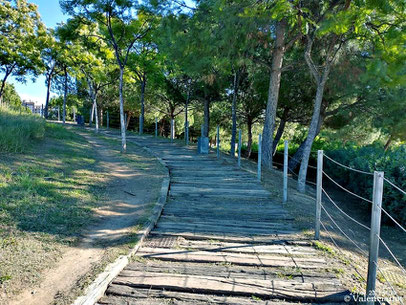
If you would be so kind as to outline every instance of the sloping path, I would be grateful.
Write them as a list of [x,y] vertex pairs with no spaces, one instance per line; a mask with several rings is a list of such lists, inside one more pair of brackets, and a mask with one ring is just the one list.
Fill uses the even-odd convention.
[[135,137],[128,139],[148,147],[165,161],[170,170],[171,182],[169,197],[159,222],[139,251],[136,258],[115,278],[98,304],[149,304],[232,304],[236,305],[257,304],[268,304],[273,301],[310,303],[315,302],[342,303],[347,292],[341,285],[334,274],[329,272],[333,266],[328,266],[326,261],[294,227],[293,220],[280,204],[272,200],[270,193],[263,188],[253,175],[218,160],[212,155],[204,156],[196,154],[195,150],[148,137]]

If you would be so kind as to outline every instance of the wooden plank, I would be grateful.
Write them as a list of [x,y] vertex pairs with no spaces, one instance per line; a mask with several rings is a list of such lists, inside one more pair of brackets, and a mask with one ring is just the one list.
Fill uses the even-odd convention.
[[134,272],[132,276],[118,276],[113,282],[113,284],[120,285],[125,285],[147,289],[157,289],[208,294],[252,297],[252,295],[268,299],[273,298],[288,300],[312,300],[334,301],[343,300],[343,292],[340,286],[322,283],[301,283],[293,281],[262,280],[246,279],[232,279],[204,276],[189,276],[174,274],[169,275],[162,273],[154,273]]
[[325,282],[329,282],[333,284],[339,284],[339,280],[333,274],[319,270],[314,270],[310,269],[304,270],[300,270],[297,268],[285,268],[255,267],[232,265],[219,265],[198,263],[200,264],[190,263],[168,262],[163,263],[155,260],[146,260],[142,263],[138,262],[131,263],[120,273],[125,276],[130,276],[132,271],[154,272],[158,272],[170,274],[198,275],[203,276],[213,276],[231,278],[247,278],[267,280],[272,279],[286,279],[303,282],[317,282],[321,281]]
[[[232,210],[222,210],[204,211],[198,210],[191,208],[186,208],[186,209],[182,207],[178,208],[168,208],[166,209],[163,217],[169,217],[173,216],[178,217],[184,217],[186,218],[203,220],[208,219],[213,219],[213,213],[215,213],[215,217],[219,219],[234,219],[242,214]],[[249,213],[247,212],[244,216],[245,220],[248,221],[264,222],[269,221],[293,221],[294,218],[286,214],[268,214],[260,215],[254,212]]]
[[255,196],[262,195],[270,196],[272,194],[268,191],[259,189],[252,189],[248,188],[243,185],[232,187],[229,186],[227,187],[219,183],[217,188],[206,187],[200,186],[187,186],[171,185],[171,192],[183,192],[192,193],[190,192],[201,194],[201,193],[206,194],[210,193],[223,194],[229,194],[227,193],[236,194],[251,194]]
[[[120,285],[112,284],[107,291],[108,297],[103,297],[99,302],[99,304],[118,305],[149,304],[153,305],[158,304],[178,304],[176,305],[184,304],[205,305],[209,304],[248,305],[269,305],[274,304],[274,301],[259,300],[255,300],[251,297],[234,297],[223,295],[200,294],[174,291],[150,289],[135,288],[125,285]],[[277,305],[293,305],[290,303],[282,302],[278,302]],[[160,302],[158,303],[141,303],[142,299],[148,302]],[[310,304],[302,303],[304,305],[308,305]],[[183,304],[178,302],[184,302]]]
[[233,264],[243,266],[274,267],[285,267],[292,268],[296,267],[306,269],[324,269],[326,263],[323,258],[293,258],[273,255],[251,255],[234,253],[201,251],[193,251],[179,250],[160,248],[143,248],[136,255],[149,258],[153,258],[165,261],[176,261],[200,263],[220,263]]
[[271,254],[294,255],[317,255],[318,253],[315,249],[311,247],[307,247],[299,245],[283,245],[278,244],[274,245],[256,245],[241,243],[214,242],[180,239],[176,242],[178,247],[182,247],[189,250],[191,249],[195,250],[216,251],[229,252],[257,254]]
[[204,232],[223,233],[227,234],[231,233],[243,236],[252,235],[269,235],[278,233],[285,234],[293,233],[295,232],[292,227],[288,225],[284,226],[278,226],[270,227],[265,229],[259,228],[250,228],[235,226],[227,226],[208,224],[199,224],[177,223],[159,221],[156,228],[170,229],[174,230],[178,232]]
[[218,225],[220,221],[222,226],[234,226],[252,228],[261,228],[265,229],[279,227],[288,227],[292,230],[292,225],[284,219],[280,219],[276,218],[271,220],[272,221],[261,219],[261,221],[256,220],[242,219],[237,219],[232,216],[224,215],[224,216],[216,214],[209,217],[198,217],[201,216],[197,214],[193,217],[170,215],[166,214],[161,216],[161,219],[163,222],[168,221],[176,223],[178,222],[182,223],[195,224],[209,224]]
[[297,235],[291,234],[277,234],[265,236],[234,236],[221,234],[209,233],[203,233],[181,232],[177,232],[173,230],[167,229],[159,229],[155,228],[154,230],[150,232],[150,236],[175,236],[189,239],[194,240],[207,240],[231,242],[252,243],[259,244],[257,243],[266,244],[283,244],[287,243],[292,244],[301,244],[305,245],[310,243],[309,239],[302,236],[298,234]]

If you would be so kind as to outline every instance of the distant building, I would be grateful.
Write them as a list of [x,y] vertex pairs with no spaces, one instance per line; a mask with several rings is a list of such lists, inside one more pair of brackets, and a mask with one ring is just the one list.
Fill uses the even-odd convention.
[[25,99],[22,103],[22,106],[26,108],[31,110],[32,113],[34,113],[35,109],[35,103],[31,101],[25,101]]
[[22,103],[22,106],[28,109],[34,114],[42,115],[42,111],[43,111],[41,106],[35,105],[35,103],[31,101],[27,101],[25,99]]

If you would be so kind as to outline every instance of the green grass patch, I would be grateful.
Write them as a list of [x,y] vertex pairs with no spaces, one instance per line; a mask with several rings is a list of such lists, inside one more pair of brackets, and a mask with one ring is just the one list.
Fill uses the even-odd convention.
[[6,153],[0,160],[0,287],[13,294],[23,287],[37,281],[40,275],[40,271],[51,266],[60,256],[66,246],[75,244],[79,238],[83,227],[92,222],[93,209],[99,206],[104,197],[105,176],[98,172],[96,154],[93,147],[81,136],[76,134],[60,125],[39,123],[43,125],[43,140],[38,142],[34,145],[28,145],[19,153]]
[[0,153],[21,153],[34,143],[43,139],[45,131],[45,120],[36,115],[25,113],[20,113],[0,106]]

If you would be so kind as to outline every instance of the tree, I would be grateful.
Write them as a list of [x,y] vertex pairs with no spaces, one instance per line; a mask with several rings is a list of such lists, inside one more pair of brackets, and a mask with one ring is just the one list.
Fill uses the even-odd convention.
[[13,109],[18,109],[22,106],[22,102],[21,97],[20,97],[15,89],[14,85],[7,83],[6,83],[4,87],[2,102],[9,107]]
[[117,64],[120,70],[119,83],[120,113],[120,125],[122,142],[120,147],[123,154],[126,150],[126,130],[124,112],[124,96],[123,92],[124,82],[124,75],[130,53],[136,42],[143,38],[151,28],[149,23],[150,15],[146,12],[145,8],[132,1],[127,0],[119,1],[87,0],[62,0],[61,5],[64,11],[74,16],[77,16],[93,22],[97,22],[100,26],[100,33],[99,38],[103,39],[113,49]]
[[35,5],[24,0],[16,0],[12,1],[4,0],[0,0],[0,72],[4,74],[0,87],[0,103],[3,95],[6,82],[9,76],[15,76],[17,81],[24,82],[28,75],[37,76],[42,70],[41,51],[47,36],[45,27],[41,21]]

